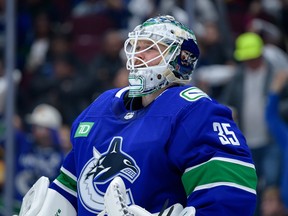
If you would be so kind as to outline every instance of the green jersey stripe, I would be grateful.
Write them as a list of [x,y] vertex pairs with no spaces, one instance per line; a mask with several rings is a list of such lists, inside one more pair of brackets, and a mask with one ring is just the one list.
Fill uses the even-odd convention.
[[[67,175],[63,172],[61,171],[59,176],[54,181],[57,185],[66,191],[72,194],[73,195],[72,193],[75,193],[76,195],[77,187],[77,182],[73,179]],[[57,183],[61,183],[62,184],[57,184]]]
[[201,189],[204,185],[215,184],[219,183],[219,185],[224,185],[220,183],[225,183],[226,186],[228,182],[232,184],[229,186],[233,186],[239,188],[250,188],[252,192],[256,190],[257,182],[257,178],[255,168],[251,164],[247,166],[247,163],[240,163],[238,160],[230,159],[225,160],[224,158],[215,158],[204,163],[186,170],[182,177],[182,181],[187,195],[190,195],[193,191]]
[[75,176],[69,171],[62,166],[60,170],[62,172],[66,175],[68,176],[75,181],[77,181],[77,180],[76,176]]

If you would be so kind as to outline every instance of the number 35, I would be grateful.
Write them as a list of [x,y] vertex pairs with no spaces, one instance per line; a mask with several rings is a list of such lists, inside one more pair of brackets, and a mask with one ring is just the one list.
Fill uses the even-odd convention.
[[218,132],[219,139],[223,145],[229,144],[236,145],[240,145],[239,141],[236,136],[234,132],[228,129],[231,127],[229,123],[225,123],[213,122],[213,130],[216,132]]

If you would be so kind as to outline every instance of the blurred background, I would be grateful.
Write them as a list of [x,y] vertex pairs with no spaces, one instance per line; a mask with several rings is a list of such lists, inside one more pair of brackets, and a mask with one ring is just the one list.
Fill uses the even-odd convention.
[[[244,134],[251,149],[258,173],[259,201],[255,215],[272,216],[287,215],[288,201],[287,172],[288,164],[288,138],[279,141],[268,126],[266,107],[272,83],[280,88],[281,103],[277,111],[285,126],[288,121],[288,102],[287,80],[280,84],[275,81],[277,74],[288,74],[288,0],[282,0],[5,0],[0,0],[0,215],[7,216],[18,212],[22,198],[27,191],[40,176],[45,175],[52,180],[56,177],[64,157],[71,148],[70,140],[70,127],[76,117],[102,92],[111,88],[127,86],[128,71],[126,70],[123,44],[129,31],[151,16],[169,14],[190,27],[196,35],[200,51],[200,56],[197,67],[193,75],[192,83],[208,93],[212,97],[231,108],[234,117]],[[288,127],[282,132],[288,136]]]

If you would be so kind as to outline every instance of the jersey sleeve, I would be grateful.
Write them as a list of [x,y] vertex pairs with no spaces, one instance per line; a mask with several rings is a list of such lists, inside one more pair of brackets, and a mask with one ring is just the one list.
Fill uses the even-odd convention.
[[55,190],[65,197],[73,206],[77,211],[77,180],[75,172],[74,152],[73,148],[71,151],[66,157],[61,167],[59,176],[51,183],[50,188],[54,189]]
[[183,173],[182,178],[182,182],[186,192],[188,201],[187,206],[195,206],[197,215],[253,215],[256,203],[256,191],[257,179],[254,165],[245,139],[241,132],[233,121],[231,111],[227,108],[206,98],[195,102],[193,106],[187,106],[181,113],[180,121],[175,122],[175,131],[174,136],[171,142],[171,147],[169,153],[178,169]]
[[279,113],[279,104],[280,96],[276,94],[270,93],[268,98],[268,102],[266,110],[266,119],[270,132],[277,142],[282,148],[286,148],[286,146],[288,143],[288,132],[287,134],[288,129],[287,125],[283,119],[281,117]]

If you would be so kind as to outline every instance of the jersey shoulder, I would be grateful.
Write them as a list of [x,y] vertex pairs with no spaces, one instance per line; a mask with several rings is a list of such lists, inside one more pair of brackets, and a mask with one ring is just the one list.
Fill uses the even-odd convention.
[[170,114],[175,114],[181,112],[181,110],[186,109],[190,109],[197,106],[198,103],[214,103],[212,99],[203,91],[196,87],[192,86],[174,86],[176,87],[171,87],[166,90],[155,100],[154,105],[159,112]]
[[181,116],[186,118],[188,114],[192,118],[197,118],[198,120],[201,115],[201,119],[209,118],[213,115],[214,116],[223,116],[231,118],[232,114],[231,110],[227,107],[219,103],[202,90],[194,86],[190,86],[186,85],[187,86],[181,86],[173,87],[168,89],[162,93],[163,97],[160,95],[155,104],[155,113],[159,113],[157,114],[161,116],[160,111],[163,115],[170,116],[175,116],[176,119]]
[[[203,101],[211,102],[213,99],[209,97],[207,93],[206,93],[200,89],[194,86],[175,86],[177,87],[172,87],[163,92],[162,95],[164,95],[165,100],[167,104],[171,103],[175,105],[183,106],[187,105],[190,106],[198,102]],[[162,102],[165,104],[164,100],[160,102]],[[158,97],[161,98],[163,97]]]
[[209,95],[200,89],[196,87],[192,86],[187,86],[183,88],[180,88],[179,91],[179,97],[185,101],[191,102],[195,102],[200,100],[203,99],[207,99],[211,101],[213,100],[208,96]]

